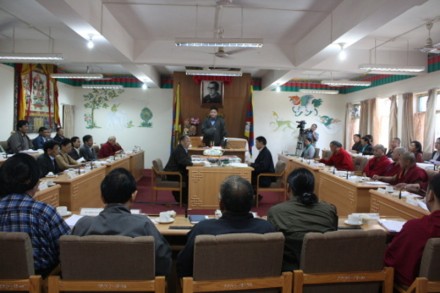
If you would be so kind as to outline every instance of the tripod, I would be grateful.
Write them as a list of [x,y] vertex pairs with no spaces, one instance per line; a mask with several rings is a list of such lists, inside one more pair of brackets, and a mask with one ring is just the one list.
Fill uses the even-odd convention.
[[300,134],[298,137],[298,140],[296,148],[295,156],[301,156],[303,150],[304,144],[304,134]]

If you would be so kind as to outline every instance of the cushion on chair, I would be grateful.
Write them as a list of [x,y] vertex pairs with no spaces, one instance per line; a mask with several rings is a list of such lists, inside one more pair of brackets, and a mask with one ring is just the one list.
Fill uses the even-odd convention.
[[29,235],[23,232],[0,232],[0,279],[24,279],[35,274],[34,268],[33,251],[32,244]]
[[[324,233],[307,233],[304,238],[300,264],[300,268],[306,273],[356,272],[357,271],[378,271],[384,269],[383,257],[385,253],[386,245],[386,233],[381,230],[372,230],[370,231],[336,231]],[[378,292],[379,283],[373,283],[371,284],[349,284],[306,286],[304,292]]]
[[[286,167],[286,163],[283,161],[277,161],[275,168],[275,172],[276,174],[280,174],[284,171]],[[283,179],[285,179],[282,177],[278,177],[275,183],[274,181],[272,184],[276,184],[273,186],[271,184],[271,187],[281,187]]]
[[[158,158],[152,161],[152,163],[154,168],[159,172],[160,172],[164,171],[163,164],[161,160],[161,159]],[[166,175],[162,175],[158,177],[157,176],[156,180],[163,179],[161,180],[166,180]]]
[[431,281],[440,281],[440,238],[432,238],[428,240],[425,246],[421,262],[419,276],[424,277]]
[[99,235],[81,236],[67,235],[60,238],[60,260],[63,279],[68,280],[143,280],[150,280],[155,278],[155,260],[154,239],[152,236],[132,237],[109,235]]
[[261,234],[247,233],[227,234],[214,236],[212,235],[200,235],[196,237],[194,251],[194,265],[193,274],[194,280],[210,280],[233,279],[253,277],[263,277],[280,275],[283,255],[284,237],[280,231],[273,233]]

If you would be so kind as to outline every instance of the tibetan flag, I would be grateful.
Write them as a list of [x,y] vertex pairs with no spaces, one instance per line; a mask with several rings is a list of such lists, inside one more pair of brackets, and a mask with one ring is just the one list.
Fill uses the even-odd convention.
[[252,148],[254,144],[254,134],[253,127],[254,129],[253,112],[253,87],[254,86],[250,85],[249,99],[246,108],[245,123],[244,136],[248,139],[249,151],[252,156]]
[[173,103],[173,121],[172,132],[171,149],[172,149],[177,146],[179,142],[179,138],[181,134],[181,110],[180,103],[181,105],[180,96],[180,82],[177,86]]

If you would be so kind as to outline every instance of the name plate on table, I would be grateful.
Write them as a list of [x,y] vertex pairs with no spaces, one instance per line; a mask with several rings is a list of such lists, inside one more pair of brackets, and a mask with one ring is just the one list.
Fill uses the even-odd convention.
[[[99,215],[100,212],[103,211],[103,208],[81,208],[80,215],[83,216],[95,216]],[[131,214],[139,214],[141,213],[140,209],[132,209],[130,210]]]

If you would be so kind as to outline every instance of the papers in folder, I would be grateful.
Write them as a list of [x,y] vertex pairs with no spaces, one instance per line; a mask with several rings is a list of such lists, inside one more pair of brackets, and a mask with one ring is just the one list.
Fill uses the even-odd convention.
[[383,226],[387,231],[392,232],[400,232],[403,226],[406,222],[406,221],[393,220],[389,219],[381,219],[377,222],[379,222],[379,224]]

